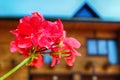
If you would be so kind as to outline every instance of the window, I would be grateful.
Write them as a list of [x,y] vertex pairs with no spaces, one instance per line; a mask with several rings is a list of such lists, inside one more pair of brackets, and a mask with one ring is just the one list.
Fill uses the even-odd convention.
[[52,57],[50,55],[46,54],[43,56],[44,60],[45,65],[46,64],[50,64],[52,60]]
[[[43,56],[44,60],[45,65],[46,64],[50,64],[52,60],[52,58],[49,54],[46,54]],[[50,50],[46,50],[43,52],[47,53],[48,52],[52,52]]]
[[87,50],[88,48],[87,52],[89,56],[90,55],[93,56],[91,55],[96,56],[101,56],[105,55],[108,56],[108,60],[110,63],[111,64],[117,64],[118,62],[117,53],[118,55],[117,50],[117,45],[115,40],[111,39],[88,39],[87,42]]

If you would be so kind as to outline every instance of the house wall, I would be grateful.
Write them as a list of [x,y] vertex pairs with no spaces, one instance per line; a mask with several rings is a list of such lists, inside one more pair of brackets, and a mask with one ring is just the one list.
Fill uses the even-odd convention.
[[[87,38],[97,38],[114,39],[118,39],[118,43],[119,42],[119,38],[118,33],[120,29],[120,23],[104,22],[86,22],[81,22],[67,21],[63,21],[64,26],[66,31],[67,31],[67,36],[70,37],[70,36],[76,38],[81,43],[81,47],[78,49],[77,50],[83,55],[80,57],[76,57],[76,60],[73,66],[74,67],[68,67],[65,62],[64,59],[61,59],[61,63],[52,68],[48,65],[45,65],[39,69],[27,67],[25,66],[20,69],[13,74],[5,80],[16,80],[17,78],[20,80],[28,80],[29,76],[29,74],[67,74],[73,74],[73,78],[80,78],[80,76],[78,77],[79,74],[120,74],[119,69],[120,71],[120,65],[108,65],[108,61],[107,56],[88,56],[87,53],[87,48],[86,44]],[[1,55],[0,62],[0,77],[22,61],[24,59],[23,56],[22,56],[16,52],[17,53],[11,53],[9,49],[9,43],[14,39],[14,35],[10,34],[9,30],[15,29],[18,23],[18,20],[0,20],[0,57]],[[74,75],[75,74],[77,75]]]
[[[10,43],[14,38],[14,37],[10,32],[10,30],[14,29],[16,27],[17,23],[17,21],[13,22],[15,21],[8,21],[10,20],[6,21],[2,20],[1,22],[0,20],[0,76],[4,75],[6,73],[18,64],[24,59],[21,55],[16,52],[17,53],[11,53],[10,50]],[[17,71],[7,78],[4,80],[14,80],[18,79],[19,80],[27,80],[28,78],[28,68],[25,66],[23,67]]]

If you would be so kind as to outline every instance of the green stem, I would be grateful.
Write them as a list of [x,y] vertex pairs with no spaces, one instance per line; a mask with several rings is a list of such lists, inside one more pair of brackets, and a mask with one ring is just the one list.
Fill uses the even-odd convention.
[[1,77],[0,76],[0,80],[3,80],[9,76],[21,67],[29,61],[31,57],[29,57],[24,60],[19,64],[7,73]]

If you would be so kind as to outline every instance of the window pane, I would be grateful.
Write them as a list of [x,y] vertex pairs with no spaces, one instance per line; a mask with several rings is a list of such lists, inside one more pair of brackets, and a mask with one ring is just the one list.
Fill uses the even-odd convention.
[[96,48],[97,44],[96,46],[96,40],[89,40],[87,41],[88,53],[90,55],[96,55],[97,53],[97,46]]
[[117,46],[115,41],[113,40],[109,40],[108,43],[108,48],[109,52],[108,59],[111,64],[117,64],[118,63],[117,54]]
[[106,40],[98,40],[98,51],[99,55],[106,55],[107,53],[107,45]]
[[52,57],[50,55],[46,54],[42,57],[44,57],[44,63],[46,64],[50,64],[52,60]]

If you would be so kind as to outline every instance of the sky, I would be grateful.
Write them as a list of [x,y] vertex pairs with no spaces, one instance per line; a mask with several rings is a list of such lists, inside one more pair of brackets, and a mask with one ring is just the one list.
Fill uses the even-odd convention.
[[120,9],[119,11],[120,4],[120,0],[0,0],[0,17],[17,17],[26,15],[30,15],[33,12],[39,12],[45,16],[47,17],[51,17],[55,18],[53,17],[68,18],[72,18],[75,13],[86,3],[99,15],[101,19],[106,20],[120,21]]

